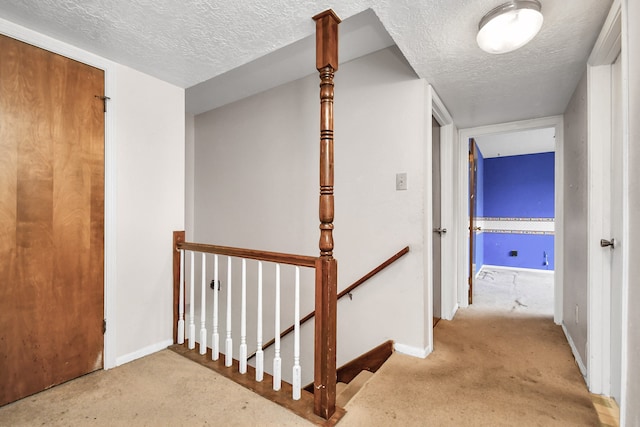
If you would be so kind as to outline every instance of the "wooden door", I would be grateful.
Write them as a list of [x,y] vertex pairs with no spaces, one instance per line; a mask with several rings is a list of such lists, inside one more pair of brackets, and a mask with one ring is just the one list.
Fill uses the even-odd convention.
[[469,286],[468,291],[468,303],[472,305],[473,299],[473,284],[475,276],[475,271],[476,267],[475,260],[475,252],[476,232],[477,230],[475,217],[476,213],[477,175],[477,154],[475,141],[472,137],[469,142],[469,273],[468,282]]
[[104,175],[104,114],[102,101],[94,96],[104,94],[104,76],[102,71],[66,58],[0,35],[0,384],[0,405],[10,402],[103,367],[103,336],[104,298],[103,283]]
[[433,234],[433,315],[434,327],[441,317],[441,299],[442,253],[441,249],[443,233],[447,230],[442,228],[441,207],[441,177],[440,146],[440,125],[433,116],[432,119],[432,196]]

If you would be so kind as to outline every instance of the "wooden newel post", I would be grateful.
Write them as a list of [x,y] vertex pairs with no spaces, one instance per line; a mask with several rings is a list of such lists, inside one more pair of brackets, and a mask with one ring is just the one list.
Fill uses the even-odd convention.
[[173,331],[174,343],[177,343],[178,331],[179,305],[180,281],[180,253],[178,249],[178,244],[185,242],[185,231],[173,231],[173,255],[172,257],[173,263]]
[[341,21],[331,9],[312,17],[316,22],[316,67],[319,72],[320,80],[320,193],[319,202],[320,238],[319,242],[320,256],[316,262],[316,286],[315,305],[316,311],[315,330],[314,413],[328,420],[335,411],[336,387],[336,327],[337,293],[337,263],[333,256],[334,243],[333,239],[334,201],[333,189],[334,185],[334,126],[333,122],[334,74],[338,67],[338,25]]

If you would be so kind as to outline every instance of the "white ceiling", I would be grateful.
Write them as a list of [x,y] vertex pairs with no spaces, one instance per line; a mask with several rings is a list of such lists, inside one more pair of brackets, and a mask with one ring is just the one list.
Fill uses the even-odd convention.
[[[263,57],[302,40],[316,32],[311,16],[331,7],[344,21],[344,26],[375,35],[383,45],[390,40],[374,26],[380,25],[398,46],[416,73],[434,86],[460,128],[562,114],[584,69],[586,60],[608,11],[612,0],[541,0],[545,20],[541,32],[530,44],[512,53],[496,56],[482,52],[475,43],[477,25],[482,16],[504,0],[343,0],[339,2],[324,0],[3,0],[0,4],[0,17],[87,50],[184,88],[216,78],[222,83],[210,83],[214,89],[206,94],[212,98],[228,96],[215,91],[221,87],[230,93],[241,97],[249,74],[258,89],[273,87],[278,80],[298,78],[311,73],[305,66],[287,76],[266,71],[272,60],[290,56]],[[370,52],[376,45],[367,36],[353,42],[352,53],[342,57],[342,61]],[[262,74],[237,68],[262,57]],[[290,52],[305,51],[294,45]],[[193,93],[198,91],[187,92],[189,105]]]
[[555,151],[555,128],[539,129],[513,132],[475,137],[475,140],[484,158],[489,158],[510,156],[551,152]]

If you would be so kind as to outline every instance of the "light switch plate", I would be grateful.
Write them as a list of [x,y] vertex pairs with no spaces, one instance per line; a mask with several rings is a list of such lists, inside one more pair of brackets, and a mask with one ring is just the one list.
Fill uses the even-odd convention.
[[407,173],[397,173],[396,176],[396,190],[407,190]]

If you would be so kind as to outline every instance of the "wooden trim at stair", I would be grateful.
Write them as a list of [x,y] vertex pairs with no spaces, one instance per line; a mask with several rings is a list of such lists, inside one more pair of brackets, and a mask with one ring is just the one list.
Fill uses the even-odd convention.
[[385,261],[377,267],[358,280],[338,294],[338,299],[350,293],[362,284],[383,270],[397,260],[409,252],[410,250],[409,246],[407,246],[401,250]]
[[185,231],[173,231],[173,253],[172,255],[173,267],[173,337],[174,343],[177,342],[177,334],[178,328],[177,324],[179,315],[179,303],[180,281],[180,253],[178,249],[179,244],[185,241]]
[[316,318],[315,324],[314,365],[314,413],[326,419],[331,419],[335,411],[336,387],[336,371],[337,263],[333,257],[334,243],[333,236],[334,202],[334,74],[338,68],[338,25],[341,19],[330,9],[312,17],[316,24],[316,65],[320,79],[320,144],[319,179],[320,187],[319,204],[320,236],[319,241],[320,257],[316,260],[315,303]]
[[[347,363],[338,369],[336,374],[337,382],[348,384],[362,371],[364,370],[375,373],[393,353],[393,341],[390,340],[385,342]],[[313,392],[313,384],[309,384],[304,389],[309,392]]]
[[247,366],[247,374],[240,374],[238,370],[239,362],[235,358],[231,367],[225,367],[223,355],[216,361],[211,360],[211,349],[208,347],[206,355],[200,355],[198,351],[188,349],[186,345],[174,344],[169,349],[221,375],[275,403],[289,410],[316,425],[330,427],[336,425],[346,412],[343,408],[337,407],[330,418],[326,419],[314,414],[314,398],[313,394],[303,390],[300,400],[292,400],[292,385],[283,381],[282,382],[280,391],[274,391],[272,387],[273,377],[265,372],[263,382],[255,382],[255,368]]
[[188,242],[180,242],[177,247],[180,249],[236,257],[258,260],[276,263],[293,265],[305,267],[314,268],[317,257],[266,251],[232,247],[205,244]]
[[389,340],[344,365],[337,370],[337,381],[349,384],[361,371],[366,370],[375,373],[393,353],[393,341]]

